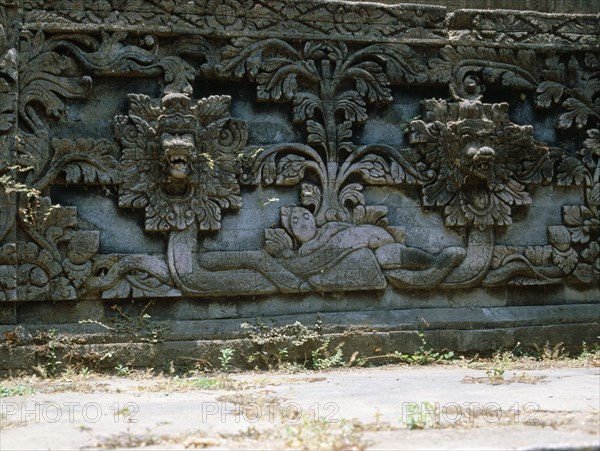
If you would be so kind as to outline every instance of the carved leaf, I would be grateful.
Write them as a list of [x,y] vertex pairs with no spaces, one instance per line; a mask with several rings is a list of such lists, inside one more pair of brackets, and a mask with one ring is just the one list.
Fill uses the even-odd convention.
[[507,205],[515,206],[531,204],[531,198],[529,194],[525,189],[525,187],[516,181],[510,179],[503,185],[499,185],[494,191],[495,196]]
[[514,88],[521,90],[531,90],[536,86],[529,80],[520,74],[518,68],[515,67],[515,70],[491,69],[485,69],[483,72],[484,81],[491,83],[495,83],[499,82],[502,86]]
[[544,81],[538,85],[537,91],[536,104],[538,106],[546,108],[550,106],[553,103],[558,103],[560,100],[564,92],[564,87],[562,84],[552,81]]
[[567,251],[571,246],[571,234],[567,227],[561,225],[559,226],[548,226],[548,236],[550,244],[560,251]]
[[284,257],[289,254],[285,251],[293,251],[293,242],[291,238],[285,230],[286,229],[275,228],[277,229],[265,229],[265,250],[270,254],[276,257]]
[[184,230],[192,224],[195,218],[194,212],[190,207],[189,203],[185,202],[183,204],[176,202],[168,203],[162,199],[158,199],[158,195],[152,193],[147,202],[145,210],[145,226],[148,231],[166,232],[172,230]]
[[229,112],[231,103],[231,96],[211,96],[209,97],[200,99],[197,103],[196,112],[195,114],[201,124],[206,126],[212,123],[230,116]]
[[272,100],[290,99],[294,97],[298,87],[297,76],[306,72],[304,68],[300,63],[283,58],[270,58],[263,62],[261,69],[256,78],[257,84],[257,98],[261,100]]
[[8,82],[4,79],[0,77],[0,133],[6,132],[14,126],[16,121],[15,105],[16,97],[16,93],[11,88]]
[[276,183],[279,185],[284,185],[289,186],[294,185],[301,181],[304,177],[304,173],[307,166],[305,158],[294,154],[288,154],[279,160],[277,164],[277,174]]
[[542,153],[540,157],[536,159],[528,159],[521,162],[521,170],[517,176],[519,181],[523,183],[538,184],[551,182],[554,175],[554,166],[556,162],[562,159],[563,155],[562,151],[559,149],[554,149],[550,151]]
[[321,101],[318,97],[313,94],[309,93],[302,92],[297,94],[294,99],[294,120],[297,121],[302,122],[310,118],[313,118],[315,111],[321,110]]
[[[592,265],[584,263],[580,263],[576,268],[573,274],[577,279],[583,283],[587,284],[593,282],[595,278],[594,277],[595,273]],[[597,270],[596,273],[597,275]]]
[[391,80],[395,80],[403,79],[409,82],[424,82],[427,78],[427,70],[426,66],[422,64],[417,55],[409,46],[396,44],[394,45],[381,45],[383,51],[377,51],[377,46],[375,46],[374,53],[380,56],[380,58],[386,62],[386,71]]
[[[221,227],[221,210],[218,204],[214,200],[208,199],[201,203],[197,203],[194,207],[194,212],[195,210],[199,230],[219,230]],[[182,216],[183,212],[179,215]]]
[[162,112],[159,103],[148,96],[143,94],[128,94],[129,108],[129,112],[130,116],[136,116],[140,118],[144,118],[150,121],[156,121]]
[[587,132],[589,137],[584,141],[582,150],[582,154],[583,160],[587,167],[591,169],[595,168],[596,164],[593,157],[600,157],[600,130],[596,129],[591,129]]
[[494,246],[491,265],[492,268],[498,268],[502,266],[506,260],[513,256],[521,254],[522,250],[523,249],[515,246]]
[[180,292],[157,278],[145,272],[139,271],[132,271],[119,281],[116,285],[102,293],[102,299],[120,299],[132,297],[171,296],[180,295]]
[[65,241],[71,238],[73,231],[77,224],[77,215],[75,207],[63,207],[59,205],[53,205],[48,197],[37,198],[37,205],[24,215],[24,221],[30,225],[31,227],[42,235],[55,247],[58,241]]
[[[18,78],[18,63],[17,52],[15,48],[6,48],[9,46],[6,42],[4,45],[0,41],[0,49],[5,52],[2,57],[0,61],[0,69],[3,75],[10,83],[14,85]],[[0,37],[1,35],[3,30],[0,30]]]
[[56,139],[52,140],[52,145],[55,151],[50,171],[64,171],[66,183],[111,184],[119,183],[121,179],[118,169],[118,164],[111,154],[114,152],[113,144],[106,140],[85,139],[81,138],[75,141],[67,139]]
[[586,168],[579,159],[569,155],[564,155],[557,168],[557,180],[559,185],[566,186],[575,184],[579,186],[589,178],[589,174]]
[[354,172],[360,173],[364,180],[368,183],[376,185],[384,185],[392,182],[389,165],[385,159],[378,155],[370,154],[361,159],[358,163],[354,165]]
[[575,268],[577,264],[578,258],[578,254],[574,249],[570,249],[564,252],[561,252],[555,249],[553,254],[552,261],[561,269],[567,274],[571,273]]
[[424,143],[433,142],[437,140],[440,136],[438,127],[432,126],[428,126],[424,121],[420,120],[415,120],[410,122],[410,130],[411,128],[410,141],[412,143]]
[[43,32],[39,31],[34,37],[28,32],[24,34],[25,40],[21,54],[19,67],[20,75],[20,90],[19,113],[32,128],[41,122],[34,110],[26,107],[34,101],[42,106],[46,114],[53,117],[61,117],[64,110],[64,99],[73,99],[82,98],[89,94],[91,87],[91,78],[87,76],[65,75],[77,73],[77,68],[73,60],[66,56],[47,50]]
[[351,140],[353,134],[352,131],[352,121],[344,121],[344,122],[336,126],[337,132],[337,140],[339,144],[343,144],[350,145],[352,144],[350,140]]
[[363,193],[362,194],[363,186],[356,183],[352,183],[347,185],[342,188],[339,194],[339,200],[341,205],[348,206],[348,205],[352,206],[365,205],[365,199]]
[[273,154],[266,158],[263,162],[259,167],[260,175],[256,180],[262,180],[263,184],[270,185],[274,183],[277,175],[276,154]]
[[342,112],[346,120],[356,123],[363,123],[367,118],[366,103],[357,91],[346,91],[336,98],[335,107],[336,112]]
[[263,57],[263,53],[270,48],[274,49],[280,46],[288,47],[288,51],[295,53],[294,49],[282,41],[257,42],[249,38],[236,38],[232,40],[230,45],[225,46],[221,52],[221,63],[216,69],[223,75],[230,75],[236,78],[241,78],[247,73],[252,81],[254,80],[259,71]]
[[[529,204],[531,200],[523,185],[509,179],[505,185],[494,186],[492,192],[487,192],[480,187],[472,193],[461,191],[456,196],[452,197],[449,203],[445,208],[445,223],[449,226],[459,226],[474,225],[481,228],[496,225],[504,226],[512,224],[511,213],[511,206]],[[446,200],[450,194],[441,187],[436,201]]]
[[534,89],[533,77],[527,72],[535,67],[535,52],[528,50],[521,50],[517,52],[505,49],[496,50],[486,47],[446,46],[440,50],[441,58],[433,58],[430,63],[432,70],[429,75],[434,82],[448,83],[453,77],[460,76],[456,81],[462,83],[462,77],[465,73],[480,71],[483,78],[487,83],[499,83],[503,85],[523,89]]
[[182,55],[197,59],[202,58],[206,61],[202,66],[202,72],[211,72],[214,68],[218,56],[214,47],[203,37],[195,35],[184,35],[177,39],[171,48],[171,52],[176,55]]
[[193,92],[192,84],[195,78],[195,69],[188,63],[176,56],[168,56],[163,58],[156,64],[164,69],[165,86],[164,91],[166,93],[176,92],[191,93]]
[[321,190],[318,186],[311,184],[305,183],[301,185],[300,196],[301,205],[305,207],[313,207],[314,211],[318,211],[321,204],[322,198]]
[[600,263],[598,259],[600,255],[600,244],[596,241],[591,241],[587,248],[582,251],[581,255],[583,260],[591,264],[596,264],[596,267]]
[[24,168],[29,168],[32,170],[27,174],[29,183],[36,181],[43,176],[43,171],[49,159],[49,134],[47,130],[42,128],[37,128],[33,134],[26,133],[22,133],[16,145],[17,153],[17,163]]
[[574,98],[568,98],[563,104],[563,106],[568,112],[562,114],[559,118],[557,125],[558,129],[566,129],[575,124],[577,128],[581,128],[585,126],[590,116],[596,116],[597,114],[594,110],[579,100]]
[[563,217],[564,223],[571,227],[572,241],[576,243],[585,243],[589,241],[590,237],[589,231],[595,222],[597,228],[599,221],[596,217],[595,219],[593,212],[585,206],[580,205],[578,206],[563,206]]
[[0,302],[7,301],[14,301],[16,300],[17,276],[16,266],[0,265]]
[[313,144],[319,144],[324,146],[327,141],[326,133],[324,128],[321,124],[317,122],[309,119],[306,123],[308,134],[309,132],[307,139],[308,143]]
[[154,138],[156,133],[153,127],[145,120],[137,116],[129,116],[129,118],[122,116],[117,116],[116,120],[115,131],[119,140],[124,148],[122,158],[135,160],[145,154],[146,158],[151,156],[150,147],[153,142],[149,139]]
[[387,207],[383,206],[368,206],[358,205],[352,212],[352,222],[355,224],[372,224],[384,227],[388,225],[388,220],[387,215],[388,211]]
[[374,62],[368,61],[358,64],[347,71],[347,77],[355,80],[356,86],[356,91],[363,97],[372,103],[384,103],[388,102],[392,99],[391,95],[391,91],[388,87],[389,81],[380,65]]

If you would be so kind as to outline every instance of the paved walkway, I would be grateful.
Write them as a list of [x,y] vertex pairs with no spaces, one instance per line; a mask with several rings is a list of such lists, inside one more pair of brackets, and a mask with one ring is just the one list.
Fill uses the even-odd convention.
[[245,449],[267,448],[342,449],[599,449],[600,372],[599,368],[549,369],[530,371],[508,371],[502,374],[457,367],[387,367],[286,374],[248,373],[191,379],[91,377],[69,381],[64,379],[26,385],[22,395],[1,398],[2,425],[0,444],[1,450],[119,448],[174,449],[190,448]]

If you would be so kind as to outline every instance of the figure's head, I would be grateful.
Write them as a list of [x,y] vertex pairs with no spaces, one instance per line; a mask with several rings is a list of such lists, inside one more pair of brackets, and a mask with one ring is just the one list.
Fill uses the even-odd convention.
[[305,208],[301,207],[293,207],[289,209],[289,230],[291,233],[299,242],[304,243],[315,237],[317,230],[316,222],[313,214]]

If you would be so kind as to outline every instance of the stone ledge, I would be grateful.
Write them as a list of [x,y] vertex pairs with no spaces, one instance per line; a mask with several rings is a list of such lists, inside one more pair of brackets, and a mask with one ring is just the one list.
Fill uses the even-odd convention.
[[[226,348],[235,348],[235,366],[246,367],[245,359],[255,351],[255,345],[248,339],[231,339],[227,340],[200,340],[170,341],[155,343],[133,342],[118,343],[74,344],[69,345],[67,351],[57,356],[66,364],[95,365],[97,369],[111,369],[120,363],[133,368],[153,367],[158,369],[168,368],[171,363],[181,367],[185,362],[204,361],[217,368],[221,349]],[[548,324],[541,326],[533,326],[463,330],[434,330],[426,332],[427,345],[433,350],[452,350],[459,353],[490,352],[502,349],[509,349],[519,346],[523,349],[560,345],[569,350],[580,349],[582,342],[594,343],[600,322],[571,324]],[[422,342],[415,329],[402,331],[326,333],[321,338],[331,340],[331,347],[343,343],[343,351],[346,358],[358,350],[360,357],[383,355],[395,352],[410,353],[418,352]],[[0,374],[6,374],[12,371],[30,369],[43,362],[37,355],[39,348],[33,345],[9,347],[3,343],[0,347],[1,360]],[[82,336],[72,335],[73,341]],[[291,360],[302,357],[290,355]]]

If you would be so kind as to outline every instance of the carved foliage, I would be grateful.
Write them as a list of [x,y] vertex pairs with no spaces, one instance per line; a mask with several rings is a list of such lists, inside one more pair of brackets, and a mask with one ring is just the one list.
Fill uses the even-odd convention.
[[37,109],[41,107],[41,112],[49,117],[60,118],[65,111],[64,99],[84,98],[91,90],[91,78],[83,75],[73,59],[56,51],[56,44],[54,40],[47,41],[43,33],[39,31],[34,34],[28,32],[23,35],[19,60],[19,85],[20,89],[19,100],[19,116],[29,127],[31,131],[44,127],[42,117]]
[[123,148],[121,163],[123,182],[119,190],[119,207],[145,208],[145,225],[147,231],[182,231],[196,221],[200,230],[216,230],[220,228],[221,214],[222,209],[240,209],[242,202],[236,177],[240,170],[238,155],[246,141],[247,133],[245,125],[229,116],[229,96],[213,96],[194,103],[186,94],[170,94],[163,97],[160,103],[144,95],[131,94],[129,98],[130,104],[129,115],[116,117],[116,133]]
[[[549,229],[549,237],[555,249],[559,252],[569,252],[579,256],[579,260],[575,260],[566,273],[572,273],[576,280],[587,283],[597,280],[600,274],[600,250],[599,246],[600,232],[600,130],[591,128],[588,132],[588,138],[584,141],[582,149],[574,156],[566,156],[559,166],[559,180],[564,184],[572,184],[583,185],[584,193],[584,204],[563,206],[563,226]],[[564,170],[568,169],[567,175]]]
[[8,156],[4,154],[7,142],[3,135],[13,128],[16,122],[16,105],[17,95],[16,88],[18,76],[17,67],[17,53],[15,48],[10,45],[9,38],[4,27],[5,16],[3,9],[0,12],[0,141],[3,145],[0,151],[0,161],[5,161]]
[[547,108],[556,103],[560,103],[566,111],[560,115],[557,124],[557,128],[566,129],[572,126],[583,128],[591,118],[596,122],[600,121],[600,54],[587,53],[580,59],[573,55],[569,58],[568,62],[562,62],[558,55],[552,56],[546,59],[542,75],[544,79],[537,87],[536,105],[542,108]]
[[440,49],[438,58],[433,58],[429,63],[431,70],[429,76],[432,81],[451,84],[451,88],[458,97],[469,99],[479,99],[485,85],[498,85],[527,91],[534,90],[538,83],[534,75],[536,71],[536,55],[533,50],[525,49],[518,50],[508,49],[499,49],[484,47],[468,47],[460,46],[446,46]]
[[31,238],[29,242],[17,241],[17,282],[18,298],[23,300],[46,299],[56,300],[77,298],[77,290],[91,274],[92,266],[90,259],[97,252],[99,244],[99,231],[77,231],[76,208],[51,205],[50,199],[43,197],[29,196],[27,201],[20,205],[22,226]]
[[365,183],[382,185],[386,184],[415,183],[421,177],[415,165],[415,155],[409,150],[400,150],[384,145],[357,146],[352,142],[354,128],[367,119],[367,104],[384,105],[391,100],[390,82],[395,81],[420,81],[424,78],[422,65],[408,46],[375,44],[352,53],[344,43],[327,43],[307,42],[301,51],[281,40],[256,41],[240,38],[224,49],[218,72],[239,77],[246,75],[257,84],[258,100],[287,101],[292,102],[294,122],[305,125],[307,144],[290,144],[276,145],[253,154],[249,169],[253,177],[243,180],[248,183],[295,185],[304,178],[306,171],[313,171],[320,181],[320,187],[310,184],[310,191],[315,194],[312,204],[318,224],[339,220],[358,223],[375,217],[364,203],[363,185],[348,182],[353,177],[362,179]]

